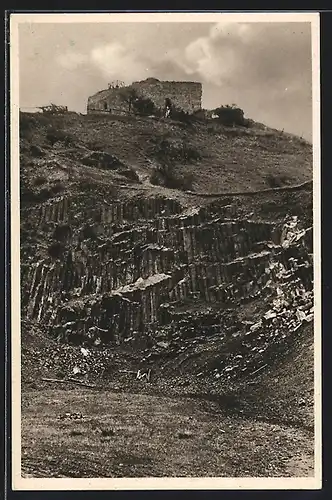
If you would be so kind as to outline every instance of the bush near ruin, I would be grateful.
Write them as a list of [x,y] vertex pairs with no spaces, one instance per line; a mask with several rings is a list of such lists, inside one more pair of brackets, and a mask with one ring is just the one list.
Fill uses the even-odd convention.
[[225,126],[248,126],[248,121],[244,117],[244,111],[240,108],[233,104],[233,105],[220,106],[213,111],[218,116],[218,120]]
[[120,95],[121,99],[128,104],[128,112],[142,116],[147,116],[152,115],[157,113],[157,109],[152,99],[148,98],[149,97],[140,96],[135,89],[129,87],[121,90]]

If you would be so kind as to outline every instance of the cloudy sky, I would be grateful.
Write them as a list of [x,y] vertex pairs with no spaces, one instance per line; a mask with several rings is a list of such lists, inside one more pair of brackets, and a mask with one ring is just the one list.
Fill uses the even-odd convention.
[[235,103],[243,109],[246,116],[265,123],[270,126],[294,133],[311,140],[311,74],[311,36],[310,23],[187,23],[140,23],[53,23],[23,23],[19,25],[20,89],[20,107],[30,107],[54,103],[67,105],[71,110],[85,112],[87,97],[106,87],[108,82],[118,79],[128,83],[149,77],[154,77],[165,80],[181,80],[200,81],[203,85],[203,107],[211,109],[223,104]]

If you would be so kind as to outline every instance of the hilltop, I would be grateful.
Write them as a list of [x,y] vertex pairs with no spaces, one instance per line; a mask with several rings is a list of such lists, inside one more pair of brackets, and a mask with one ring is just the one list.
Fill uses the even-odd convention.
[[[41,178],[35,182],[42,186],[42,177],[63,178],[66,172],[66,190],[79,178],[81,183],[83,179],[107,183],[150,183],[151,175],[165,164],[172,169],[171,175],[176,178],[174,186],[198,192],[216,193],[256,190],[302,183],[312,178],[312,145],[301,138],[254,123],[249,127],[225,127],[216,120],[197,121],[191,124],[169,119],[160,119],[151,117],[90,115],[84,116],[70,113],[59,116],[46,116],[42,114],[25,114],[21,115],[21,133],[22,173],[23,177],[32,156],[40,156],[39,161],[33,160],[33,176]],[[29,183],[34,182],[33,177],[29,175]],[[92,173],[90,166],[96,167]],[[164,183],[161,177],[159,184]],[[154,193],[157,188],[151,187]],[[36,146],[40,149],[38,154]]]

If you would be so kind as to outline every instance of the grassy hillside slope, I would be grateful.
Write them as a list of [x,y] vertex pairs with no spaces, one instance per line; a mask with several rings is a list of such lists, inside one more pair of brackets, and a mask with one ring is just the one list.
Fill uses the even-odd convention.
[[[78,167],[82,170],[77,175],[89,175],[87,165],[82,165],[82,158],[93,151],[103,152],[113,155],[128,168],[134,169],[142,182],[149,182],[153,170],[166,163],[172,167],[176,175],[191,178],[191,189],[198,192],[223,192],[260,189],[300,183],[312,179],[312,145],[302,139],[258,124],[249,128],[237,127],[226,127],[213,120],[188,124],[169,119],[106,116],[68,114],[60,116],[36,115],[21,113],[21,152],[29,158],[31,145],[41,147],[43,159],[59,157],[66,153],[67,166],[70,159],[72,168]],[[38,176],[38,165],[34,164],[34,175]],[[103,173],[99,171],[101,177],[106,175],[105,168]],[[135,181],[134,175],[130,177],[131,182]]]

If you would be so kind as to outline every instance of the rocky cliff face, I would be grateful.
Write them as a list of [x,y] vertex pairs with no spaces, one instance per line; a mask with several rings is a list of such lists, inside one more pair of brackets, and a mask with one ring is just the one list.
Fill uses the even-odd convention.
[[[30,233],[43,238],[44,245],[37,251],[27,244],[22,250],[22,317],[40,322],[59,340],[90,345],[120,343],[133,338],[168,340],[180,336],[188,338],[202,334],[208,336],[248,330],[248,334],[264,339],[268,328],[272,328],[276,336],[285,332],[278,323],[287,323],[288,333],[313,313],[308,312],[312,307],[312,229],[295,216],[289,216],[278,222],[238,217],[233,204],[218,202],[202,207],[184,208],[178,201],[160,197],[122,201],[96,203],[92,196],[80,195],[55,197],[47,202],[22,208],[22,218],[30,222]],[[258,297],[266,306],[259,323],[238,323],[229,317],[229,309],[253,302]],[[297,313],[303,300],[305,308],[302,316]]]
[[[207,387],[210,392],[220,377],[224,381],[259,368],[276,348],[293,341],[302,324],[310,324],[313,318],[312,247],[312,185],[306,182],[311,162],[311,147],[283,134],[254,128],[249,131],[234,129],[234,136],[222,126],[213,131],[208,123],[198,124],[194,130],[189,130],[172,121],[140,120],[92,120],[89,116],[33,117],[22,114],[21,119],[21,236],[21,276],[22,340],[34,329],[54,339],[46,357],[49,363],[59,364],[72,374],[77,363],[70,364],[66,356],[55,362],[54,349],[64,357],[68,350],[85,359],[80,346],[89,347],[89,374],[108,372],[110,356],[120,362],[123,351],[132,349],[134,356],[133,369],[153,359],[153,371],[159,362],[167,375],[194,373],[196,383],[203,371],[208,377]],[[190,141],[195,148],[209,153],[206,159],[186,166],[198,181],[192,193],[151,185],[151,142],[167,133],[170,140]],[[264,176],[273,165],[273,173],[296,172],[291,184],[301,184],[297,190],[261,191],[265,186]],[[183,168],[174,159],[177,172]]]

